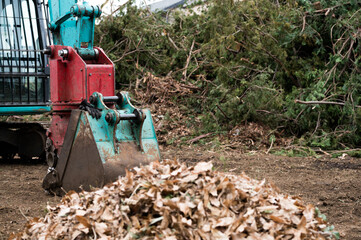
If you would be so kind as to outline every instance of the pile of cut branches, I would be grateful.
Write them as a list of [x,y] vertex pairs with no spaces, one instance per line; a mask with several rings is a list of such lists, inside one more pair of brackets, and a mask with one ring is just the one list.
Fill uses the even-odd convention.
[[[177,143],[181,141],[182,137],[186,138],[192,135],[193,129],[197,120],[191,119],[189,112],[189,109],[185,108],[184,105],[179,103],[184,101],[185,98],[194,97],[194,92],[198,91],[199,88],[189,83],[179,82],[169,76],[163,77],[157,77],[149,72],[147,72],[142,79],[138,80],[135,87],[134,93],[137,99],[142,103],[140,107],[148,107],[151,109],[159,143],[163,144],[170,143]],[[143,89],[138,88],[142,83]]]
[[[147,9],[137,9],[130,1],[112,15],[104,17],[96,29],[97,42],[106,52],[116,64],[117,87],[123,90],[127,88],[140,94],[145,101],[154,103],[156,109],[163,107],[164,100],[194,121],[194,126],[187,127],[194,137],[212,132],[228,132],[236,126],[251,122],[259,123],[282,133],[280,137],[294,137],[299,145],[325,149],[354,148],[361,145],[361,95],[360,58],[361,18],[359,1],[327,0],[294,0],[290,1],[272,0],[223,1],[209,0],[168,12],[151,12]],[[174,118],[173,125],[181,126],[185,123]],[[141,81],[154,75],[152,83]]]

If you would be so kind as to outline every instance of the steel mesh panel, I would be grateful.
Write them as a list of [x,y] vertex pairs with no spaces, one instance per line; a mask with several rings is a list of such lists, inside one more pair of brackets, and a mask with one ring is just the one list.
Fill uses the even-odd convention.
[[48,16],[48,9],[47,2],[42,1],[22,0],[0,0],[0,105],[43,105],[49,102],[49,75],[46,70],[48,61],[46,56],[42,52],[50,42],[50,36],[47,28]]

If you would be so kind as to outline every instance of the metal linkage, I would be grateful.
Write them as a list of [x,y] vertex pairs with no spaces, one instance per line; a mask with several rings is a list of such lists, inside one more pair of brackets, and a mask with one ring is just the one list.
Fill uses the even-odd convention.
[[[135,109],[134,108],[133,113],[120,113],[114,111],[110,111],[105,115],[105,119],[109,124],[113,124],[114,123],[118,120],[118,121],[125,120],[131,120],[135,122],[140,122],[142,119],[142,114],[141,110]],[[124,102],[124,98],[122,94],[120,93],[119,92],[117,96],[102,96],[102,101],[105,103],[115,103],[119,106],[121,106]],[[96,105],[99,100],[99,95],[95,94],[94,93],[91,97],[90,95],[89,101],[90,103]]]
[[53,32],[54,45],[72,46],[84,60],[90,60],[97,59],[99,52],[93,47],[94,39],[94,33],[95,19],[101,15],[101,10],[99,6],[93,6],[86,2],[78,2],[74,4],[70,1],[63,3],[65,1],[59,0],[54,0],[50,7],[52,21],[48,25],[49,29]]

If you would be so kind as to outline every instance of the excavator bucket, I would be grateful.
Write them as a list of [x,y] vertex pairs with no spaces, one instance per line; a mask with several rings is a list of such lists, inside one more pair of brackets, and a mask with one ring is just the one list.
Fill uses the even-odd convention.
[[[101,187],[105,184],[114,181],[120,176],[125,175],[125,169],[129,170],[136,166],[147,164],[152,161],[159,160],[160,156],[159,148],[151,115],[149,110],[140,110],[133,107],[126,92],[122,92],[116,96],[108,97],[104,97],[99,93],[94,93],[89,100],[93,107],[88,106],[83,110],[73,110],[70,119],[64,141],[63,147],[59,155],[59,159],[49,171],[43,181],[43,188],[48,191],[58,195],[70,190],[80,191],[81,190],[89,190],[93,187]],[[109,108],[110,104],[116,107]]]

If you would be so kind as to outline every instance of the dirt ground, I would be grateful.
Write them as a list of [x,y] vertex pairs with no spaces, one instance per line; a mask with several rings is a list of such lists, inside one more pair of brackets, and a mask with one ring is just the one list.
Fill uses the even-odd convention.
[[[330,158],[325,156],[300,158],[301,157],[289,157],[270,155],[255,152],[243,153],[236,149],[226,149],[215,151],[203,150],[195,146],[179,148],[164,148],[162,152],[163,158],[177,158],[190,164],[200,161],[212,160],[218,171],[228,171],[236,174],[243,172],[256,179],[266,179],[275,183],[284,193],[301,196],[305,202],[314,204],[327,216],[330,223],[334,225],[336,230],[340,232],[342,239],[354,240],[361,239],[361,159],[347,157],[341,158]],[[0,239],[7,239],[10,233],[21,229],[29,218],[44,216],[47,203],[54,205],[60,201],[60,197],[53,197],[45,194],[41,187],[41,182],[47,167],[41,164],[8,163],[0,161]]]

